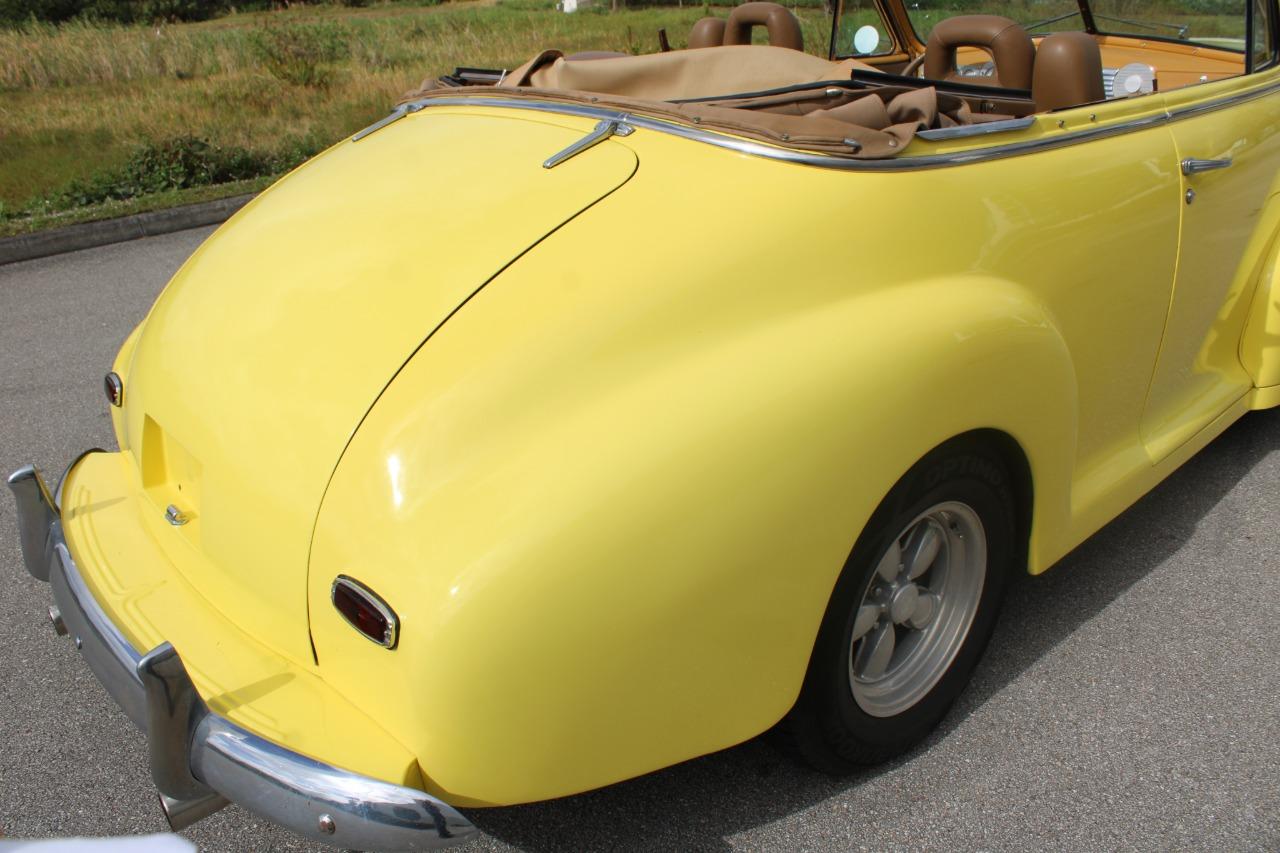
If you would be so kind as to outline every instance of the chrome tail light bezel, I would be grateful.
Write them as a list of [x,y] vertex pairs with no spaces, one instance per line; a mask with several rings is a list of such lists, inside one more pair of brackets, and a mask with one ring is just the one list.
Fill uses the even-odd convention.
[[[331,584],[330,599],[337,612],[358,633],[373,643],[389,650],[395,649],[398,643],[400,630],[399,618],[391,606],[375,592],[351,576],[339,574]],[[348,614],[339,603],[339,595],[349,595],[359,603],[371,608],[382,619],[384,627],[381,638],[370,633]]]

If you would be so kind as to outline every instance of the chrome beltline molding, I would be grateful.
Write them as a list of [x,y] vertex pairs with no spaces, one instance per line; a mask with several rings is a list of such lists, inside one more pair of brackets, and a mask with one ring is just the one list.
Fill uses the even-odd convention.
[[151,772],[170,826],[177,831],[233,802],[316,842],[363,850],[400,851],[432,850],[463,842],[476,830],[457,810],[424,792],[338,768],[293,751],[264,738],[209,710],[195,689],[176,650],[167,641],[143,655],[136,650],[94,598],[66,544],[59,511],[39,471],[29,464],[7,478],[15,497],[25,563],[32,576],[49,582],[56,606],[50,609],[50,619],[72,637],[94,674],[129,717],[147,736]]
[[[1165,124],[1224,109],[1280,91],[1280,79],[1244,92],[1221,97],[1210,101],[1128,121],[1080,130],[1064,130],[1060,135],[959,152],[879,160],[857,160],[779,147],[702,128],[690,127],[625,111],[574,103],[482,95],[436,96],[415,100],[402,105],[386,118],[353,136],[352,141],[359,140],[402,116],[434,106],[479,106],[562,114],[622,123],[637,128],[652,130],[746,154],[795,164],[846,171],[913,171],[962,165],[1006,158],[1083,143]],[[1001,130],[1011,132],[1025,126],[1006,124]]]

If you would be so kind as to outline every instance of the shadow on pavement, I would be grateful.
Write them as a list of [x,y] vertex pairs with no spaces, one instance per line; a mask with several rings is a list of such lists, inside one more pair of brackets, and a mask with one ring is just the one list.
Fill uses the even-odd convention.
[[937,732],[906,758],[840,780],[811,771],[787,754],[775,733],[767,733],[742,745],[597,791],[544,803],[509,808],[468,810],[468,817],[492,837],[528,850],[728,850],[727,837],[795,813],[862,784],[929,749],[1029,667],[1176,552],[1189,540],[1200,521],[1269,454],[1280,450],[1280,409],[1249,414],[1153,491],[1044,575],[1020,578],[1010,586],[1003,615],[985,659],[969,688]]

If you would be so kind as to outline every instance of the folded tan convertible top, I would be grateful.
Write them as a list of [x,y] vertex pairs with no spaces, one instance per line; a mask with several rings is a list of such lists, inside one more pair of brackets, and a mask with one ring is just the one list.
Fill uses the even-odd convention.
[[[558,51],[546,51],[509,73],[497,86],[456,86],[443,79],[425,81],[420,89],[407,94],[404,100],[453,96],[524,97],[612,108],[746,137],[777,145],[858,159],[888,158],[900,153],[919,130],[973,123],[1007,117],[974,113],[963,99],[931,88],[887,86],[864,89],[828,89],[817,87],[769,96],[743,97],[747,94],[825,81],[849,81],[851,70],[875,70],[855,60],[834,62],[786,48],[744,45],[673,51],[648,55],[582,59],[568,58]],[[714,99],[693,103],[672,103],[691,98]]]
[[788,48],[750,45],[735,45],[671,51],[637,56],[622,56],[584,60],[564,57],[559,51],[545,51],[509,73],[498,87],[503,88],[526,86],[545,89],[565,89],[618,95],[645,100],[668,101],[720,96],[736,93],[757,91],[827,80],[848,80],[853,69],[876,71],[873,67],[854,60],[835,62]]

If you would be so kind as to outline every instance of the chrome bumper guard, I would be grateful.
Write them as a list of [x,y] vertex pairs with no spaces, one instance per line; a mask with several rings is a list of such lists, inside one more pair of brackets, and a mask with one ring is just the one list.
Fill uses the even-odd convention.
[[91,594],[69,552],[62,531],[59,506],[36,467],[26,466],[7,478],[17,502],[19,534],[26,567],[32,576],[50,584],[55,604],[48,612],[58,634],[70,634],[97,678],[148,739],[150,767],[166,817],[177,831],[233,802],[317,842],[354,850],[409,851],[433,850],[465,841],[476,829],[451,806],[423,792],[346,771],[283,748],[210,711],[197,693],[176,650],[167,642],[141,655],[114,625]]

